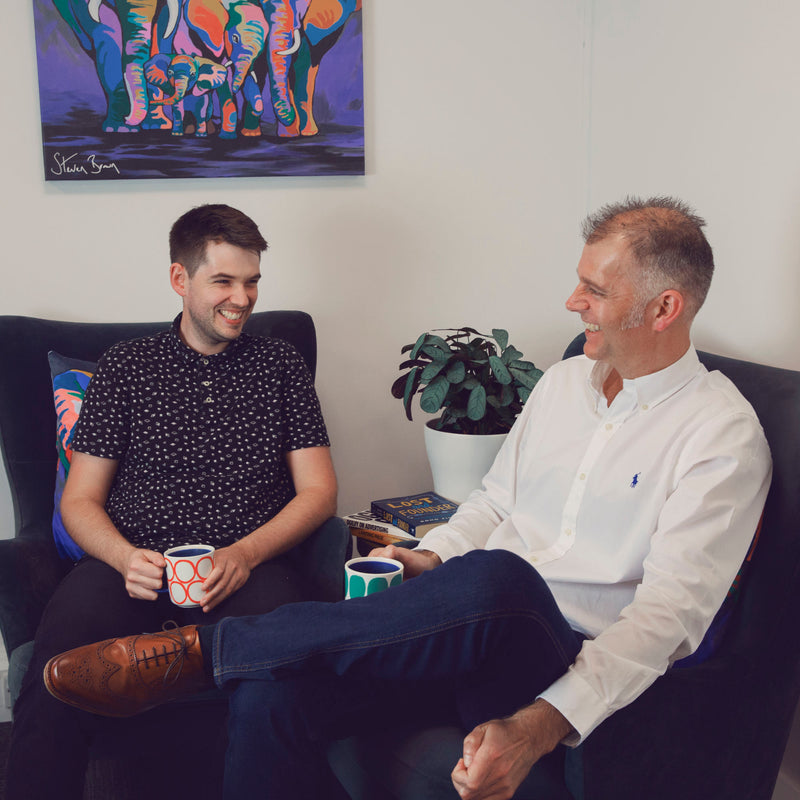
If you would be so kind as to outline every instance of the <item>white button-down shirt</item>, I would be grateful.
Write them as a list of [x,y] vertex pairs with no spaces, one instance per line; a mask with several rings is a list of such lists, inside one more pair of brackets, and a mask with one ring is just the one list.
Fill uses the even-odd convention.
[[681,359],[662,371],[625,382],[609,408],[601,389],[610,367],[582,356],[560,362],[545,373],[525,406],[479,491],[473,492],[447,524],[428,533],[422,545],[445,560],[477,548],[510,550],[527,560],[542,574],[571,627],[589,636],[571,669],[541,695],[571,722],[581,740],[614,711],[636,699],[672,662],[696,650],[744,560],[765,502],[771,475],[771,458],[763,432],[753,410],[731,382],[719,372],[708,372],[691,347]]

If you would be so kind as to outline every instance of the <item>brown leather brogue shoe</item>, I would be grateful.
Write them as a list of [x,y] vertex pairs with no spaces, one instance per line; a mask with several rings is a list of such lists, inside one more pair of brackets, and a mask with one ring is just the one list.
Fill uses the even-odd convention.
[[167,622],[162,632],[111,639],[77,648],[52,658],[44,668],[44,682],[49,692],[58,699],[83,710],[104,716],[123,717],[135,715],[182,695],[213,687],[213,681],[204,672],[202,655],[196,625],[167,628]]

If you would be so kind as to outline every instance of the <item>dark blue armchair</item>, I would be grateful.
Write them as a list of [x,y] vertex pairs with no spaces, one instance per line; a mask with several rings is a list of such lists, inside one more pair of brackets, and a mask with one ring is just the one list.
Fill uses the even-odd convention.
[[[79,360],[94,361],[111,345],[122,340],[148,335],[167,327],[169,323],[72,323],[5,315],[0,320],[0,442],[14,506],[15,525],[12,538],[0,539],[0,629],[10,662],[9,677],[12,699],[16,696],[30,656],[34,635],[43,609],[70,564],[57,556],[51,529],[56,461],[55,437],[56,421],[47,355],[50,349]],[[123,800],[157,796],[172,797],[215,798],[219,795],[225,739],[224,726],[227,702],[220,694],[181,704],[180,717],[187,729],[202,729],[210,750],[206,753],[193,747],[186,757],[203,766],[201,784],[193,787],[184,783],[189,771],[180,768],[183,784],[171,787],[169,781],[181,754],[174,752],[174,740],[159,738],[163,730],[139,730],[134,719],[123,725],[113,722],[98,728],[87,783],[87,797]],[[337,600],[343,596],[343,566],[351,544],[349,530],[341,519],[333,518],[293,551],[319,599]],[[294,345],[305,360],[313,376],[316,368],[316,334],[311,316],[300,311],[269,311],[253,314],[247,324],[249,333],[283,339]],[[159,774],[153,766],[166,763],[170,768]]]
[[[800,694],[800,467],[800,373],[700,352],[700,360],[711,370],[719,370],[732,380],[757,411],[772,451],[774,471],[759,541],[721,645],[712,658],[697,666],[673,669],[657,680],[639,699],[604,722],[581,746],[573,750],[561,747],[537,765],[515,795],[523,800],[770,800]],[[448,776],[460,755],[463,732],[453,727],[410,731],[339,742],[331,749],[330,761],[354,800],[412,800],[458,798]],[[582,353],[583,335],[570,344],[564,357]]]

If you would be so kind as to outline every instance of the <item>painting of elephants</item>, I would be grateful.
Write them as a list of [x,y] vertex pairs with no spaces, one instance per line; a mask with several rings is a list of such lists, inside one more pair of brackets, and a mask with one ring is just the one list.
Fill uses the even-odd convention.
[[364,175],[362,0],[33,0],[37,50],[45,180],[107,180],[160,178]]

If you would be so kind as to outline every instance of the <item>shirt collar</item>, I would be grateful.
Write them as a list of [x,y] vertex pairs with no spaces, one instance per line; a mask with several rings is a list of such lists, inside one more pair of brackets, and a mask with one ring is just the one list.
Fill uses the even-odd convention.
[[[691,344],[685,354],[666,368],[651,374],[632,379],[623,379],[623,388],[617,397],[628,397],[627,401],[641,408],[651,408],[663,401],[685,386],[703,367],[694,348]],[[602,387],[611,369],[610,365],[604,362],[596,362],[589,375],[589,383],[592,391],[599,400],[603,398]]]
[[185,344],[180,334],[180,325],[183,313],[179,313],[172,322],[168,334],[170,345],[175,353],[191,364],[203,359],[220,365],[228,363],[240,349],[247,335],[243,333],[218,353],[206,355],[202,354]]

